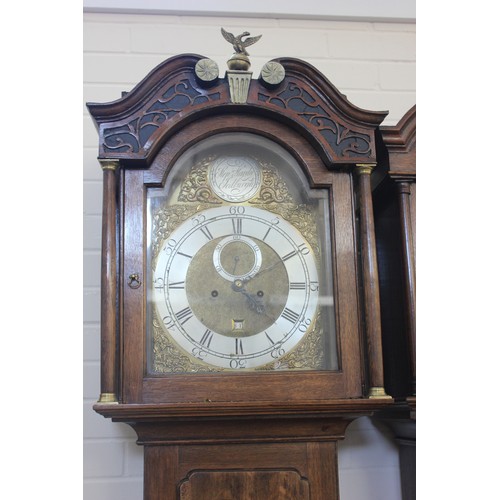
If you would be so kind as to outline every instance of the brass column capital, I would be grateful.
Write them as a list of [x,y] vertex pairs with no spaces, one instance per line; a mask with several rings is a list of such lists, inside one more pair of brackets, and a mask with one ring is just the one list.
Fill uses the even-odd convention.
[[356,164],[355,168],[355,172],[359,175],[363,175],[366,174],[370,175],[375,168],[376,167],[376,163],[364,163],[362,164]]
[[115,159],[98,159],[99,162],[103,171],[108,170],[116,171],[119,167],[119,160]]

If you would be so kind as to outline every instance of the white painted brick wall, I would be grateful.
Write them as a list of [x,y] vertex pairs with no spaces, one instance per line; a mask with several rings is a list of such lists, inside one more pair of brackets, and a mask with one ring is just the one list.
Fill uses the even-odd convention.
[[[222,72],[232,49],[220,36],[220,26],[232,32],[247,30],[253,35],[263,34],[261,41],[250,49],[254,73],[269,59],[282,56],[299,57],[314,65],[356,106],[371,110],[390,110],[384,125],[394,125],[415,102],[415,24],[324,21],[320,20],[229,18],[184,16],[88,14],[84,16],[84,86],[83,95],[85,102],[108,102],[119,98],[122,91],[129,91],[151,70],[168,57],[182,53],[197,53],[216,60]],[[91,408],[99,395],[99,320],[100,316],[99,291],[99,259],[101,232],[101,172],[97,159],[97,134],[84,105],[83,143],[84,213],[83,229],[84,277],[83,283],[84,325],[83,329],[84,349],[84,500],[142,500],[142,448],[136,445],[134,432],[127,425],[113,423],[95,413]],[[389,432],[367,418],[362,418],[352,423],[339,451],[341,500],[401,500],[397,449]]]

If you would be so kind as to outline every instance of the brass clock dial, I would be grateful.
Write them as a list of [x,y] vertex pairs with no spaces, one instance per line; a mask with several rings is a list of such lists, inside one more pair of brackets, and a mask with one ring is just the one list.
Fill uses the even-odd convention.
[[296,346],[313,323],[318,305],[318,274],[311,248],[298,230],[279,216],[255,207],[230,205],[206,210],[182,224],[172,233],[161,250],[154,273],[155,292],[153,300],[163,323],[179,346],[188,353],[206,363],[223,368],[253,368],[279,359]]
[[153,373],[237,370],[320,369],[335,367],[336,360],[332,303],[325,307],[325,297],[332,297],[324,276],[328,269],[327,225],[328,193],[324,190],[310,191],[295,161],[273,142],[248,134],[223,134],[207,140],[189,151],[174,166],[166,188],[149,190],[150,221],[150,285],[149,306],[151,347],[149,357]]

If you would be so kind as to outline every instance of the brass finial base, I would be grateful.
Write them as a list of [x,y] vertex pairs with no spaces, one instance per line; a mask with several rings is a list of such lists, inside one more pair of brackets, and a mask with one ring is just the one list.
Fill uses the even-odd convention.
[[249,57],[240,53],[236,53],[227,61],[228,69],[234,71],[248,71],[251,65]]

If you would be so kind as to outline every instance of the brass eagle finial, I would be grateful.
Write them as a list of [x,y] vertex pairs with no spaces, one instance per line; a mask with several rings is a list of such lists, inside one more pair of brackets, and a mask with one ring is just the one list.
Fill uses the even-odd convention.
[[[239,35],[235,36],[231,33],[228,32],[221,28],[221,32],[223,36],[228,42],[232,44],[235,53],[244,55],[249,57],[249,55],[245,48],[255,43],[260,39],[262,35],[260,35],[253,37],[249,37],[250,33],[246,31]],[[244,41],[242,37],[248,37]]]

